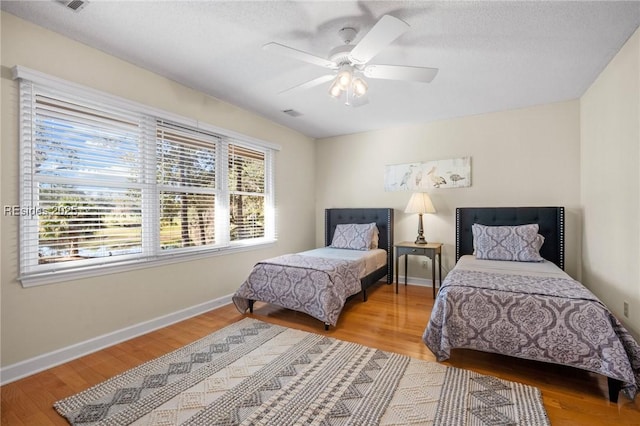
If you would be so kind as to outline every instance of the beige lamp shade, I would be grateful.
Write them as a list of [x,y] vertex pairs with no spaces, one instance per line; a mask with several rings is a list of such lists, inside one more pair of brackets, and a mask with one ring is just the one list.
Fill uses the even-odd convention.
[[417,192],[413,193],[409,201],[405,210],[405,213],[437,213],[430,198],[428,194],[423,192]]

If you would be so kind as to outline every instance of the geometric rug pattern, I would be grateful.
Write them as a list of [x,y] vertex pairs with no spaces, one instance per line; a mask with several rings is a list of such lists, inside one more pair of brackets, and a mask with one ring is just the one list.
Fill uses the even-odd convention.
[[189,345],[139,366],[84,391],[55,403],[54,408],[73,425],[139,425],[160,426],[177,425],[220,426],[243,425],[364,425],[404,426],[409,425],[514,425],[533,426],[550,424],[542,403],[540,391],[533,387],[376,349],[315,334],[271,324],[251,318],[245,318]]

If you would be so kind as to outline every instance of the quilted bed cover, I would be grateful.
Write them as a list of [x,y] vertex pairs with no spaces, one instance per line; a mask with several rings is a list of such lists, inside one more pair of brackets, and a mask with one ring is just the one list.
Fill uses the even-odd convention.
[[256,264],[248,277],[233,296],[233,301],[239,312],[245,312],[249,306],[249,300],[261,301],[308,314],[324,323],[335,326],[347,298],[361,291],[360,271],[364,269],[364,259],[352,260],[311,256],[299,254],[287,254],[262,261]]
[[496,353],[522,358],[577,367],[623,381],[622,390],[631,399],[635,398],[640,380],[640,346],[610,311],[585,287],[550,262],[532,263],[480,260],[468,255],[462,257],[444,280],[435,302],[430,321],[423,334],[423,340],[439,361],[448,359],[452,348],[464,348]]

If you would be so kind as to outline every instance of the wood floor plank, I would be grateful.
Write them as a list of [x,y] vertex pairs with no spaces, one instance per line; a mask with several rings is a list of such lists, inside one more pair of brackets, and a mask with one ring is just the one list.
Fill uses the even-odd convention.
[[[215,310],[113,346],[32,376],[0,387],[2,426],[45,425],[67,425],[66,420],[58,415],[52,406],[55,401],[83,390],[106,379],[203,337],[244,317],[230,304]],[[358,296],[348,301],[336,327],[326,332],[320,322],[306,315],[263,303],[256,303],[253,317],[265,321],[407,355],[434,362],[436,358],[423,343],[421,337],[430,315],[433,304],[430,287],[401,286],[397,295],[394,286],[380,284],[371,289],[366,303]],[[631,402],[621,394],[618,404],[609,403],[607,397],[607,381],[604,377],[577,369],[468,350],[454,350],[451,357],[444,364],[535,386],[541,389],[544,403],[552,425],[640,425],[640,397]]]
[[5,386],[9,388],[5,393],[4,385],[0,390],[2,393],[2,411],[3,425],[5,412],[13,418],[21,421],[15,424],[28,424],[34,413],[40,412],[39,411],[36,405],[29,396],[19,385],[10,384]]
[[20,418],[13,412],[6,412],[3,408],[0,412],[0,424],[3,426],[23,426],[24,424]]

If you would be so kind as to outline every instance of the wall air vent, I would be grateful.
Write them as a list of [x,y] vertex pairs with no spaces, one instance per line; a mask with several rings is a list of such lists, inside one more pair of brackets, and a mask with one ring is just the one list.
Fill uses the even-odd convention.
[[84,8],[88,2],[89,1],[83,0],[56,0],[60,3],[70,9],[77,12]]
[[292,117],[298,117],[302,115],[303,114],[293,109],[285,109],[287,110],[282,110],[282,112]]

